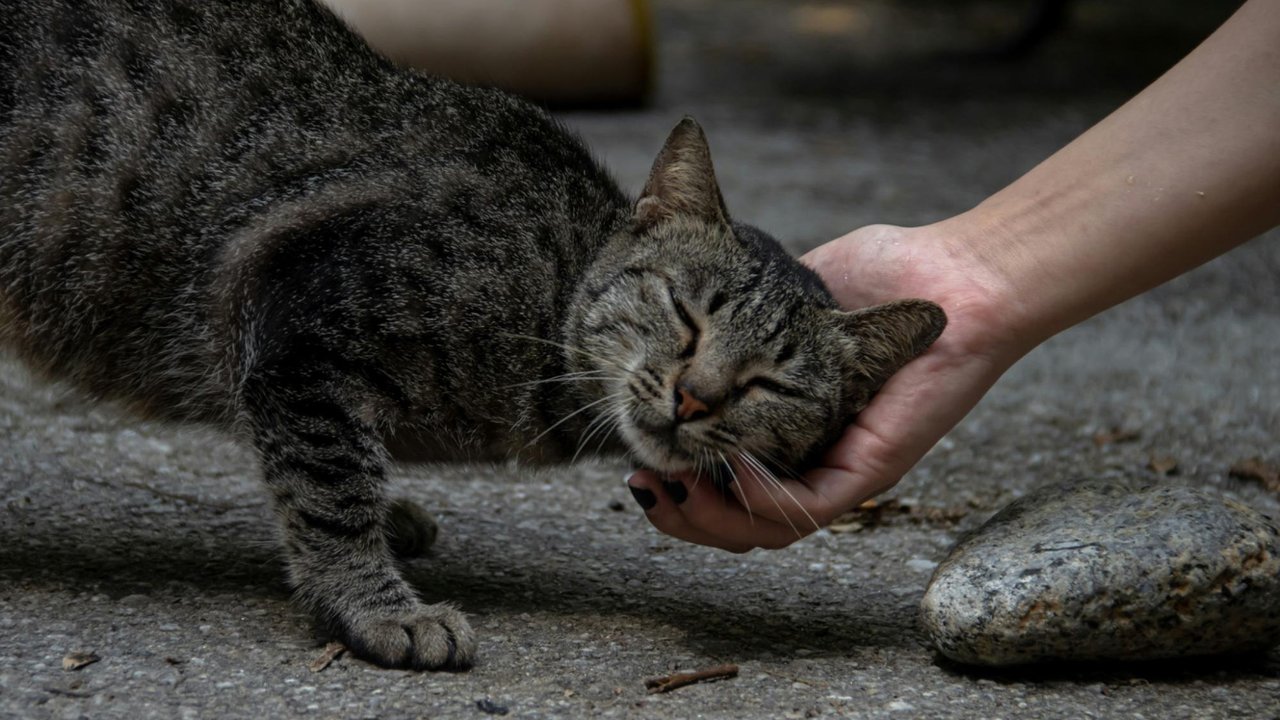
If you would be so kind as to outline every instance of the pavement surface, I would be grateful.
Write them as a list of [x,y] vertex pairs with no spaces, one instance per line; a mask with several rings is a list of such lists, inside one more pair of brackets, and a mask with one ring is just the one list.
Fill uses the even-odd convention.
[[[1049,668],[1018,672],[973,672],[938,661],[921,636],[916,608],[932,569],[961,534],[1039,483],[1079,477],[1148,476],[1151,455],[1177,460],[1175,481],[1207,486],[1275,516],[1280,502],[1256,484],[1229,477],[1228,467],[1248,457],[1280,462],[1280,235],[1274,233],[1057,337],[1026,358],[891,494],[918,509],[857,532],[823,532],[784,551],[736,556],[676,542],[651,530],[624,488],[622,463],[599,462],[535,472],[494,466],[404,467],[395,474],[392,490],[431,509],[442,527],[434,553],[412,565],[411,576],[427,600],[450,599],[469,611],[482,639],[482,662],[467,674],[422,674],[381,670],[344,656],[319,673],[307,668],[323,651],[306,616],[290,604],[275,547],[271,515],[247,449],[209,433],[134,421],[29,379],[15,363],[0,364],[0,718],[183,718],[190,717],[479,718],[505,709],[511,717],[754,718],[855,717],[1280,718],[1280,653],[1231,661]],[[1089,126],[1189,49],[1232,10],[1231,3],[1204,3],[1175,15],[1158,3],[1079,2],[1075,25],[1025,62],[993,63],[977,59],[1016,28],[1017,3],[666,1],[656,3],[662,80],[653,105],[641,111],[566,114],[629,187],[638,188],[666,131],[684,113],[696,114],[709,133],[730,211],[775,233],[799,252],[868,222],[922,223],[967,209]],[[737,662],[738,678],[646,695],[646,677]],[[92,651],[102,659],[76,672],[62,669],[66,654]],[[1131,439],[1099,446],[1093,437],[1118,427]],[[934,509],[956,521],[927,520]]]

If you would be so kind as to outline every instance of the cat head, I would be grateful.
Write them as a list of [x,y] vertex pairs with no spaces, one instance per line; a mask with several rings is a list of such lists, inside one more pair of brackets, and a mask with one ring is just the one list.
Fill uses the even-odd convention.
[[699,125],[688,117],[674,129],[658,157],[634,211],[629,231],[611,241],[578,290],[568,331],[573,368],[604,378],[595,386],[605,400],[598,405],[640,463],[660,471],[715,468],[742,453],[782,472],[800,472],[830,443],[892,373],[932,344],[947,322],[940,307],[924,300],[905,300],[849,312],[841,311],[817,275],[794,259],[769,235],[753,227],[731,221],[719,191],[705,138]]

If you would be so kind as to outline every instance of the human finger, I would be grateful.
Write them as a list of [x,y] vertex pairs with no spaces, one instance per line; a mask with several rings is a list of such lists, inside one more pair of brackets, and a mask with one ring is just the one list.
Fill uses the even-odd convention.
[[757,547],[774,549],[788,546],[805,535],[786,525],[752,515],[734,499],[725,495],[708,479],[685,474],[664,480],[652,472],[640,471],[628,478],[629,487],[642,492],[637,498],[651,523],[664,533],[687,541],[741,553]]

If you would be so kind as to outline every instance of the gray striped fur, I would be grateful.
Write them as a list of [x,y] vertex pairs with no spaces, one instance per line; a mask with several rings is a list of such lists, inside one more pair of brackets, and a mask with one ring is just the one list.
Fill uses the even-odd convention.
[[[466,619],[450,606],[424,606],[401,577],[386,537],[390,525],[382,483],[389,459],[562,461],[582,450],[623,453],[662,471],[707,465],[714,452],[758,451],[779,468],[800,469],[837,434],[886,376],[936,338],[945,320],[933,305],[911,300],[861,318],[839,312],[821,283],[757,229],[731,223],[719,196],[702,132],[688,119],[674,131],[638,204],[627,197],[575,138],[542,110],[507,95],[398,70],[368,49],[329,14],[304,0],[17,0],[6,4],[0,45],[0,342],[42,374],[152,418],[209,424],[238,433],[255,447],[280,520],[290,579],[299,599],[361,656],[387,667],[467,668],[477,645]],[[714,404],[707,416],[677,424],[671,396],[680,381]]]

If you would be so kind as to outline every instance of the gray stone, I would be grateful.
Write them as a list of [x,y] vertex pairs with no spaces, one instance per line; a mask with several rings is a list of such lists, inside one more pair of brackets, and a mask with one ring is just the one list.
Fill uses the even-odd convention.
[[1203,490],[1168,484],[1142,485],[1118,482],[1082,481],[1045,486],[1015,501],[958,544],[936,570],[922,601],[922,622],[935,647],[946,657],[968,664],[1011,665],[1050,660],[1143,660],[1263,649],[1280,642],[1280,534],[1274,521],[1239,503]]

